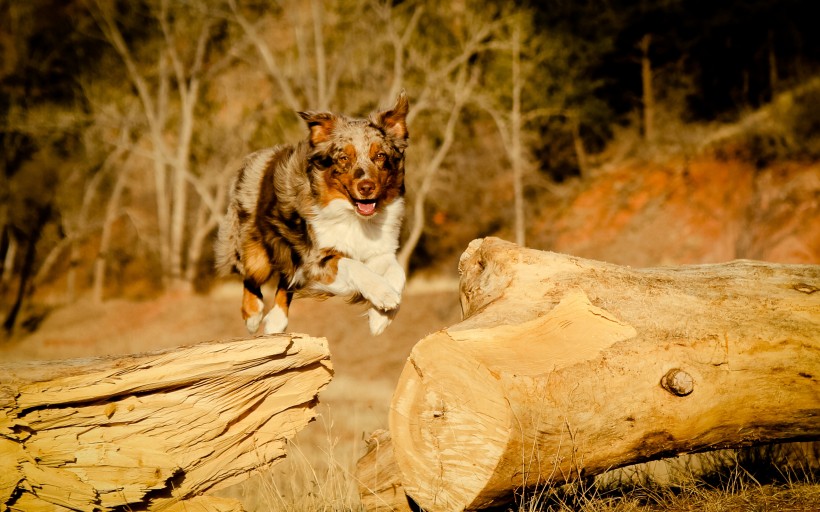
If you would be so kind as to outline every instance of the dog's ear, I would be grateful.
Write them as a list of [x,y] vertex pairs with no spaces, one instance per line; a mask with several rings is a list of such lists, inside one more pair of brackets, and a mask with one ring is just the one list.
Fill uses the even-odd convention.
[[306,111],[307,112],[296,112],[300,117],[305,120],[310,130],[309,142],[315,146],[322,142],[329,140],[331,134],[336,121],[336,117],[330,113]]
[[406,120],[409,108],[406,92],[402,90],[399,95],[393,108],[376,114],[376,123],[384,129],[388,133],[400,139],[407,139],[408,135]]

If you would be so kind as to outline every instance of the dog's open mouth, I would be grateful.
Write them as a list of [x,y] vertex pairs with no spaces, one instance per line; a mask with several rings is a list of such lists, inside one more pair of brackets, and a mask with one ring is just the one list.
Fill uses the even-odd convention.
[[376,206],[377,200],[373,199],[354,199],[353,202],[358,213],[364,216],[369,216],[373,215],[376,211]]

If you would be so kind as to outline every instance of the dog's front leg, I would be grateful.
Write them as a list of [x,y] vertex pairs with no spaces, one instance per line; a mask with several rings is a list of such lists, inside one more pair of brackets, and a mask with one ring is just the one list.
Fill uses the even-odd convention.
[[403,292],[406,281],[406,276],[403,268],[398,261],[394,254],[384,254],[372,258],[366,262],[366,266],[378,274],[384,277],[391,286],[401,294]]
[[[394,254],[385,254],[367,261],[366,266],[385,278],[390,285],[401,295],[405,286],[406,276],[403,268],[398,262]],[[376,307],[372,307],[367,310],[370,330],[373,335],[378,335],[382,333],[395,317],[399,310],[398,307],[385,311]]]
[[332,254],[322,258],[320,274],[314,281],[313,287],[319,290],[336,295],[346,296],[359,294],[372,304],[376,308],[386,311],[396,309],[400,303],[401,294],[400,290],[396,290],[390,282],[384,277],[375,272],[362,262],[345,257],[339,254]]

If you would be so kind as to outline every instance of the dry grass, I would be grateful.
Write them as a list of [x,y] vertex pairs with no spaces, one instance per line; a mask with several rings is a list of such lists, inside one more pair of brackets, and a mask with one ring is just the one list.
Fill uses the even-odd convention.
[[735,511],[739,512],[760,511],[820,511],[820,467],[818,461],[820,446],[816,443],[794,443],[733,450],[725,450],[638,465],[613,471],[593,479],[588,479],[558,487],[545,487],[528,499],[518,500],[515,505],[503,510],[516,510],[520,512],[559,512],[697,511],[712,512]]
[[288,446],[288,457],[265,473],[257,475],[240,485],[223,491],[219,495],[241,499],[248,512],[270,510],[294,512],[319,511],[352,511],[361,509],[355,477],[355,464],[365,451],[365,436],[374,429],[386,427],[387,409],[390,399],[390,387],[384,383],[374,382],[367,386],[349,378],[337,377],[322,395],[328,403],[320,405],[318,420],[298,434]]

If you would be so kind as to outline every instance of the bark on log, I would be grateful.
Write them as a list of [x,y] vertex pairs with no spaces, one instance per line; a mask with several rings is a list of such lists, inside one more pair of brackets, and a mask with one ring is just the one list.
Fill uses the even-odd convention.
[[737,261],[724,264],[635,269],[519,247],[497,239],[474,240],[460,260],[463,322],[422,339],[413,349],[395,391],[389,418],[393,449],[404,490],[426,511],[480,509],[509,501],[516,489],[561,482],[635,463],[683,453],[777,441],[818,439],[820,428],[820,266]]
[[331,380],[332,372],[326,340],[295,334],[208,343],[145,354],[93,359],[0,365],[0,502],[11,510],[97,510],[124,509],[220,511],[242,510],[237,501],[200,495],[241,481],[252,471],[265,468],[285,456],[285,442],[314,418],[318,392]]

